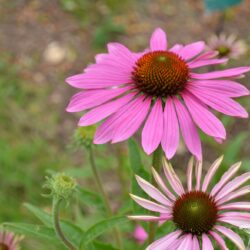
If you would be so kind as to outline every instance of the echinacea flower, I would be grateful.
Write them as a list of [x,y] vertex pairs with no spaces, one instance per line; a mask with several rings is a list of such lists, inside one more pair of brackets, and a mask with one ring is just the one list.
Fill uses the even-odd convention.
[[216,141],[220,142],[226,138],[225,128],[221,122],[209,109],[210,108],[230,116],[234,116],[244,118],[248,117],[246,110],[232,98],[250,94],[248,89],[231,79],[237,78],[250,70],[250,67],[240,67],[206,73],[195,73],[194,69],[204,66],[225,63],[227,59],[215,59],[216,52],[204,52],[205,44],[201,41],[189,44],[185,46],[177,44],[168,50],[166,34],[158,27],[153,33],[150,40],[150,48],[142,53],[133,53],[120,43],[108,43],[108,54],[100,54],[96,56],[96,63],[88,66],[83,73],[67,78],[66,82],[82,91],[73,96],[67,108],[68,112],[87,111],[79,121],[79,126],[88,126],[106,119],[98,128],[95,135],[94,143],[101,144],[109,142],[116,143],[126,140],[134,134],[143,124],[142,135],[142,146],[147,154],[151,154],[161,144],[168,159],[173,157],[179,144],[179,127],[185,143],[190,152],[200,160],[202,155],[201,143],[198,132],[197,127],[210,136],[214,137]]
[[19,244],[23,237],[21,236],[17,236],[10,232],[2,231],[4,232],[0,232],[0,250],[18,250],[20,249],[20,245]]
[[225,57],[230,58],[237,59],[247,51],[247,47],[246,43],[242,40],[237,40],[236,36],[232,34],[228,36],[227,36],[223,33],[217,36],[213,34],[208,41],[208,48],[214,51],[218,51],[218,57],[223,58]]
[[147,240],[148,236],[147,232],[145,230],[142,226],[138,225],[137,224],[133,233],[133,237],[137,242],[140,245],[145,244],[143,243]]
[[163,222],[171,220],[176,226],[176,230],[157,240],[148,246],[147,250],[187,250],[192,249],[213,250],[212,240],[214,240],[223,250],[228,249],[223,238],[226,237],[230,240],[241,250],[246,250],[241,237],[228,227],[232,225],[241,228],[250,229],[250,213],[245,211],[250,211],[250,202],[239,201],[235,202],[233,200],[250,192],[250,185],[241,186],[250,179],[250,172],[245,173],[233,179],[232,178],[239,168],[242,163],[237,163],[231,166],[228,171],[224,173],[219,182],[209,190],[209,185],[224,157],[220,157],[212,164],[204,178],[203,182],[201,181],[202,171],[202,165],[199,160],[195,167],[195,177],[196,183],[193,187],[193,160],[191,159],[188,165],[187,172],[187,189],[185,189],[172,167],[165,159],[163,163],[164,172],[171,189],[166,184],[163,179],[153,168],[152,170],[154,178],[160,189],[158,189],[140,177],[136,176],[139,186],[155,201],[151,201],[131,194],[134,201],[144,208],[151,211],[159,213],[159,216],[143,215],[128,216],[131,219],[141,221],[148,221]]

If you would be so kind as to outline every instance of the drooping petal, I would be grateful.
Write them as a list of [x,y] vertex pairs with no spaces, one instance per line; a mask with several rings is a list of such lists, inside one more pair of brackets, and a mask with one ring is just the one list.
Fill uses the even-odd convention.
[[[234,216],[230,214],[228,215],[225,214],[227,213],[223,213],[218,219],[218,221],[230,224],[234,226],[238,227],[242,229],[250,229],[250,214],[246,214],[245,216],[237,215],[239,216],[235,215]],[[249,216],[246,216],[247,215]]]
[[162,205],[160,205],[156,203],[145,199],[132,194],[130,194],[131,198],[137,203],[144,208],[149,210],[152,211],[162,213],[166,213],[170,211],[168,208]]
[[155,221],[166,220],[162,218],[157,216],[143,215],[136,215],[132,216],[127,216],[129,219],[139,221]]
[[208,171],[204,179],[202,187],[202,191],[205,192],[206,192],[208,187],[210,183],[210,182],[215,174],[223,159],[223,156],[222,156],[215,160],[215,161],[211,166]]
[[203,233],[202,236],[202,250],[214,250],[211,240],[209,238],[206,233]]
[[226,135],[226,132],[224,127],[221,121],[209,111],[207,107],[201,103],[199,99],[198,99],[189,92],[187,91],[186,91],[182,93],[182,96],[189,111],[193,119],[198,126],[207,134],[214,137],[225,139]]
[[159,98],[154,105],[148,117],[142,132],[142,145],[144,150],[147,154],[151,154],[159,145],[161,141],[163,132],[163,117],[162,102],[160,98]]
[[228,238],[241,250],[245,250],[245,246],[244,243],[238,234],[234,233],[231,229],[218,225],[216,225],[215,228],[221,233]]
[[184,237],[183,238],[182,241],[179,245],[176,250],[191,249],[192,247],[192,242],[193,244],[192,239],[192,234],[186,234],[182,236]]
[[195,73],[191,73],[191,77],[197,79],[211,79],[227,77],[231,77],[240,75],[249,71],[250,71],[250,67],[236,67],[238,68],[233,68],[224,70],[211,72],[207,73],[200,73],[202,74]]
[[196,185],[196,190],[200,190],[201,181],[202,169],[202,163],[201,161],[197,161],[196,164],[195,169]]
[[236,189],[242,185],[249,180],[250,180],[250,172],[247,172],[235,178],[231,181],[226,184],[216,195],[216,200],[218,200],[224,197],[228,194]]
[[220,180],[214,187],[211,191],[212,192],[210,192],[212,196],[215,196],[218,192],[231,178],[239,169],[241,165],[241,162],[239,162],[231,166],[229,170],[224,173]]
[[193,157],[191,157],[188,163],[187,172],[187,186],[189,193],[192,189],[192,181],[193,165],[194,161]]
[[179,121],[184,141],[188,148],[191,153],[196,156],[198,160],[201,160],[202,156],[201,142],[198,133],[197,129],[189,114],[187,110],[181,102],[176,98],[175,97],[174,101]]
[[115,143],[123,141],[129,138],[130,137],[138,130],[142,123],[145,119],[148,113],[150,106],[151,102],[151,98],[148,98],[145,100],[142,99],[138,106],[133,109],[129,108],[127,109],[127,113],[124,113],[116,119],[117,126],[114,132],[112,140],[112,143]]
[[249,90],[244,86],[234,81],[228,80],[197,80],[189,83],[188,82],[188,86],[192,85],[190,86],[193,88],[199,89],[203,91],[203,92],[216,93],[230,97],[236,97],[245,96],[250,94]]
[[198,238],[196,235],[194,235],[192,241],[192,250],[200,250],[200,246]]
[[201,53],[204,48],[205,44],[203,41],[197,41],[199,42],[192,43],[185,46],[181,49],[178,53],[183,59],[188,60]]
[[164,157],[163,162],[163,166],[164,172],[168,181],[170,184],[173,190],[180,196],[184,193],[185,193],[184,189],[180,180],[176,174],[172,166],[169,164],[168,163]]
[[136,179],[140,187],[151,197],[155,200],[162,204],[166,206],[171,206],[172,204],[172,202],[168,199],[156,188],[148,182],[143,179],[140,177],[136,175]]
[[209,234],[215,239],[217,243],[221,248],[223,250],[229,250],[227,247],[225,242],[221,236],[214,231],[210,231]]
[[166,34],[161,28],[157,28],[153,33],[150,40],[150,48],[152,51],[161,50],[165,51],[167,48],[167,38]]
[[250,202],[236,202],[232,203],[221,205],[219,207],[220,210],[239,210],[250,211]]
[[96,123],[104,119],[114,113],[118,110],[123,106],[132,100],[132,99],[135,95],[135,93],[128,93],[128,94],[124,96],[113,101],[111,101],[95,108],[84,114],[84,115],[80,120],[78,125],[81,126],[88,126]]
[[250,193],[250,185],[246,185],[248,186],[245,186],[238,190],[234,192],[232,192],[227,195],[221,199],[216,201],[217,204],[222,204],[231,200],[235,199],[239,197]]
[[66,109],[69,112],[76,112],[85,110],[97,106],[106,102],[124,93],[130,89],[130,87],[125,87],[123,88],[107,89],[83,91],[76,94],[72,97],[70,102]]
[[202,60],[205,60],[213,58],[217,56],[218,54],[218,52],[216,51],[209,51],[205,52],[196,57],[191,61],[190,62],[190,63],[195,62]]
[[155,241],[145,249],[148,250],[166,250],[168,246],[172,244],[181,234],[182,233],[181,230],[177,230]]
[[165,105],[164,114],[164,126],[162,138],[162,142],[161,143],[166,155],[168,159],[171,159],[174,155],[175,154],[179,144],[179,127],[175,109],[174,104],[172,98],[168,98]]
[[229,60],[227,59],[207,59],[209,60],[205,60],[193,61],[188,63],[189,68],[194,69],[192,68],[197,68],[205,66],[219,64],[225,63]]
[[161,189],[167,196],[169,198],[173,201],[177,200],[176,199],[176,198],[173,193],[169,190],[165,184],[162,179],[154,168],[152,166],[152,172],[155,180],[158,185]]
[[227,96],[217,93],[213,93],[196,88],[193,88],[189,86],[188,89],[189,91],[204,103],[214,109],[220,112],[230,116],[234,116],[243,118],[247,118],[248,114],[246,110],[238,103],[233,100]]

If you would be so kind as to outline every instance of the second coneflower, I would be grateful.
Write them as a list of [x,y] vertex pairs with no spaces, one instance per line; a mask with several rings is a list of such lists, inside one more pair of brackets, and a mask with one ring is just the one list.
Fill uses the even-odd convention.
[[105,119],[96,131],[94,143],[101,144],[109,142],[115,143],[126,140],[134,134],[143,124],[142,135],[142,145],[146,153],[151,154],[161,144],[168,159],[173,157],[179,144],[179,128],[184,140],[188,150],[200,160],[202,156],[201,141],[198,133],[197,126],[204,132],[219,142],[225,139],[226,131],[220,120],[211,112],[210,108],[227,115],[244,118],[248,117],[246,110],[232,98],[248,95],[249,91],[243,86],[231,79],[237,78],[250,70],[250,67],[240,67],[206,73],[195,73],[194,70],[203,66],[225,63],[227,59],[215,59],[216,52],[204,52],[205,44],[201,41],[189,44],[185,46],[178,44],[169,49],[165,32],[159,28],[154,31],[150,40],[150,48],[142,53],[133,53],[120,43],[108,43],[108,53],[96,55],[96,63],[88,66],[83,73],[65,79],[70,85],[83,90],[73,96],[67,108],[67,112],[87,111],[79,121],[79,126],[88,126]]
[[212,242],[213,239],[222,250],[228,249],[222,236],[226,237],[232,241],[240,250],[246,250],[241,237],[229,228],[231,225],[246,229],[250,229],[250,213],[245,211],[250,211],[250,202],[235,202],[233,200],[250,192],[250,187],[246,186],[240,187],[250,179],[250,171],[233,179],[232,178],[239,168],[241,163],[234,164],[228,171],[224,173],[219,182],[209,190],[209,185],[222,160],[222,156],[212,164],[204,178],[203,182],[201,182],[202,170],[202,166],[200,162],[196,165],[195,173],[196,185],[193,187],[193,164],[192,159],[189,163],[187,171],[187,189],[184,188],[180,180],[170,165],[164,160],[164,170],[166,178],[171,187],[171,191],[164,181],[156,171],[152,169],[154,178],[160,189],[158,189],[137,175],[137,181],[140,186],[155,202],[133,195],[131,195],[135,202],[146,209],[161,214],[158,216],[145,215],[133,216],[129,216],[130,219],[142,221],[150,221],[163,222],[171,220],[176,226],[176,230],[157,240],[148,246],[147,250],[165,250],[169,249],[174,250],[192,249],[199,250],[214,250]]

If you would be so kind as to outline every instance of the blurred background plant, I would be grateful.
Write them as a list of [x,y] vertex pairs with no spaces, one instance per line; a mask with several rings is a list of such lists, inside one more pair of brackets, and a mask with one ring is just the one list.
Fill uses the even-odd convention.
[[[111,239],[112,231],[105,232],[117,223],[122,230],[123,236],[126,239],[124,249],[145,249],[145,245],[138,245],[132,234],[136,225],[131,223],[124,223],[123,216],[134,210],[140,212],[140,208],[132,203],[128,197],[130,179],[134,172],[147,179],[151,161],[140,149],[135,141],[129,141],[129,150],[127,144],[94,146],[95,160],[101,175],[104,187],[110,198],[113,211],[119,216],[116,221],[105,221],[104,205],[93,180],[87,149],[82,146],[79,135],[84,135],[84,143],[90,143],[88,136],[93,129],[80,129],[75,132],[78,118],[65,112],[66,103],[74,90],[63,82],[67,76],[80,72],[88,64],[94,61],[95,54],[106,50],[105,44],[110,41],[118,41],[137,51],[145,47],[147,39],[155,27],[162,27],[168,34],[170,44],[179,43],[186,43],[196,40],[207,40],[219,30],[229,35],[234,34],[249,45],[250,41],[249,29],[250,1],[193,1],[172,0],[136,1],[96,0],[92,1],[72,0],[60,0],[56,1],[46,0],[18,0],[8,1],[0,0],[0,154],[0,186],[1,190],[0,203],[0,222],[11,222],[6,227],[18,233],[25,231],[26,237],[22,242],[22,249],[33,249],[42,250],[63,248],[53,232],[50,215],[51,211],[50,201],[41,196],[44,177],[47,173],[64,172],[77,179],[77,197],[71,200],[70,208],[61,208],[61,217],[75,222],[62,221],[62,227],[68,236],[72,235],[75,244],[80,244],[79,239],[90,236],[91,249],[116,249]],[[223,123],[227,126],[228,140],[220,146],[203,135],[205,167],[221,154],[225,154],[224,162],[213,182],[216,182],[229,165],[239,160],[243,161],[242,171],[250,170],[250,120],[237,120],[223,116]],[[184,147],[180,147],[177,155],[173,160],[173,165],[177,167],[178,174],[183,173],[189,156]],[[238,60],[229,61],[229,66],[250,65],[250,52],[247,48]],[[165,234],[173,225],[167,224],[158,229],[158,236]],[[244,98],[241,101],[250,112],[250,98]],[[240,81],[250,88],[250,79],[249,75]],[[133,178],[131,185],[135,193],[140,192]],[[241,236],[249,239],[249,235],[242,230]],[[100,234],[94,234],[96,222]],[[99,240],[103,240],[108,243],[104,245]],[[219,6],[213,5],[216,3],[225,4]],[[23,205],[24,201],[35,205],[27,204]],[[147,230],[147,224],[142,225]],[[28,222],[36,224],[22,224]]]

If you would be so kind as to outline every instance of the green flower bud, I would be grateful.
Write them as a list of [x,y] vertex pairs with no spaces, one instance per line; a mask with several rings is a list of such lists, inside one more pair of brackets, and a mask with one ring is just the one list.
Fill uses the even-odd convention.
[[75,132],[73,137],[74,145],[76,145],[78,147],[80,146],[84,146],[88,148],[92,145],[92,140],[93,142],[94,135],[96,131],[96,127],[94,124],[93,126],[83,127],[79,127]]

